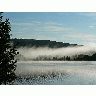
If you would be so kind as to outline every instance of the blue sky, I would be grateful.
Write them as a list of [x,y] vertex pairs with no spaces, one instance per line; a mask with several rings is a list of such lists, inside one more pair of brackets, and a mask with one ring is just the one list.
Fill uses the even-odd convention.
[[9,19],[11,23],[11,34],[13,35],[12,38],[25,38],[41,40],[44,39],[44,40],[48,40],[60,42],[65,42],[73,44],[81,44],[85,45],[91,42],[94,43],[96,43],[96,13],[94,12],[5,12],[1,15],[3,15],[3,22],[6,18],[10,18]]

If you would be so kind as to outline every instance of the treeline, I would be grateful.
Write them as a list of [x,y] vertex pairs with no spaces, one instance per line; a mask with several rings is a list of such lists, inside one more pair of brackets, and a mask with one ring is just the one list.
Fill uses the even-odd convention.
[[66,47],[73,46],[81,46],[83,45],[72,44],[60,42],[53,41],[47,40],[43,40],[29,39],[20,39],[14,38],[16,39],[12,39],[10,40],[12,44],[12,41],[15,45],[18,41],[19,43],[18,47],[22,47],[20,46],[24,47],[28,46],[29,47],[34,47],[32,46],[37,47],[43,47],[56,48]]
[[30,58],[26,58],[22,55],[20,54],[15,58],[19,60],[29,61],[27,60],[40,61],[96,61],[96,53],[91,56],[80,54],[81,55],[67,56],[60,57],[58,56],[54,57],[50,56],[38,56],[38,57],[34,59]]
[[85,55],[81,54],[83,55],[78,55],[78,57],[73,59],[75,60],[73,61],[96,61],[96,53],[91,56]]
[[38,57],[35,59],[33,60],[38,60],[36,61],[41,60],[48,61],[46,60],[53,61],[96,61],[96,53],[92,55],[92,56],[80,54],[81,55],[70,56],[72,57],[68,56],[58,57],[49,58],[46,56],[47,57],[42,56],[38,58]]

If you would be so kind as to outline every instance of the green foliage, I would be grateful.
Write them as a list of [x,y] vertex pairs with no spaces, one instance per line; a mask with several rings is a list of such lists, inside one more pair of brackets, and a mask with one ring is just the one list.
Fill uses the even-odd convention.
[[5,22],[2,22],[2,16],[0,16],[0,84],[5,84],[5,85],[13,81],[14,79],[15,81],[16,76],[14,72],[16,69],[16,65],[14,64],[18,61],[14,60],[14,56],[18,54],[17,50],[16,49],[16,44],[15,46],[11,46],[10,43],[10,34],[9,34],[11,30],[9,19],[6,19]]

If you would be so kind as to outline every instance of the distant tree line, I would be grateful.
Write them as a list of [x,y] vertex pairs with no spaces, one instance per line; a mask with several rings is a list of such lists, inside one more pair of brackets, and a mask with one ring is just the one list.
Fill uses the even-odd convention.
[[80,54],[81,55],[67,56],[60,57],[58,56],[53,57],[51,56],[43,56],[45,55],[41,56],[38,56],[38,57],[34,59],[30,58],[26,58],[22,55],[20,54],[16,56],[18,57],[15,57],[19,60],[21,60],[28,61],[26,60],[40,61],[96,61],[96,53],[91,56]]
[[68,56],[58,57],[59,58],[55,57],[51,58],[45,57],[41,58],[43,57],[39,58],[38,57],[34,60],[45,60],[46,62],[46,60],[59,61],[96,61],[96,53],[92,55],[92,56],[80,54],[81,55],[70,56],[72,57]]
[[75,60],[73,61],[96,61],[96,53],[91,56],[87,55],[83,55],[82,53],[82,55],[78,55],[78,57],[73,59]]
[[29,39],[18,39],[16,38],[9,40],[15,44],[18,42],[19,42],[19,46],[17,47],[22,47],[20,46],[24,47],[28,46],[29,47],[34,47],[32,46],[37,47],[43,47],[56,48],[66,47],[73,46],[84,46],[82,45],[72,44],[60,42],[53,41],[47,40],[43,40]]

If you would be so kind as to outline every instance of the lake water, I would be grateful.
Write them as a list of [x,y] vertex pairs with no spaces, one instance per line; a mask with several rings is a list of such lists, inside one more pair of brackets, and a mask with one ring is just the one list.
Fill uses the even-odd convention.
[[96,85],[96,62],[94,61],[87,61],[89,62],[85,61],[25,61],[27,62],[21,61],[23,62],[18,62],[17,65],[16,74],[18,77],[13,84],[14,85]]

